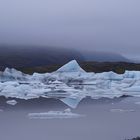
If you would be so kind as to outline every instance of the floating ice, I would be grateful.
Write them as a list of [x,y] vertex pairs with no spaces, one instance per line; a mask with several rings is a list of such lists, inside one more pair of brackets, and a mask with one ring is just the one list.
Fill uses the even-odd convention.
[[121,113],[134,112],[136,111],[131,109],[130,110],[128,109],[112,109],[109,111],[114,112]]
[[6,67],[5,71],[0,73],[0,81],[4,82],[7,81],[20,80],[18,81],[26,80],[28,76],[28,75],[16,70],[16,69],[11,68],[13,69],[7,68]]
[[17,101],[15,100],[8,100],[6,103],[10,105],[14,105],[13,106],[17,104]]
[[58,72],[85,72],[79,65],[76,60],[73,60],[63,66],[56,71]]
[[138,97],[140,97],[140,71],[127,71],[123,74],[117,74],[113,72],[93,73],[88,73],[83,70],[75,60],[73,60],[59,69],[55,72],[51,73],[47,73],[41,74],[35,73],[32,75],[27,75],[14,69],[9,69],[7,68],[4,72],[0,72],[0,96],[11,97],[23,99],[29,99],[42,97],[49,98],[55,98],[60,100],[67,105],[72,108],[76,108],[80,101],[87,96],[97,99],[97,98],[106,97],[110,98],[119,97],[123,95],[128,95]]
[[41,113],[29,113],[28,116],[30,119],[66,119],[77,118],[82,117],[85,115],[75,114],[77,113],[72,113],[70,109],[67,109],[63,111],[52,111]]

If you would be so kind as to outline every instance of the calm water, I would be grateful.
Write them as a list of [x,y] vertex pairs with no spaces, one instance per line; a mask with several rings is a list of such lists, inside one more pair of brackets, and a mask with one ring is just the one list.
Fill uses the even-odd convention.
[[[45,119],[44,120],[36,119],[32,119],[32,120],[28,118],[28,113],[39,112],[46,112],[50,110],[63,110],[68,107],[65,106],[56,105],[50,108],[46,105],[44,105],[37,107],[16,107],[18,104],[14,107],[8,106],[7,107],[1,106],[0,107],[4,111],[0,111],[0,139],[3,140],[122,140],[128,138],[134,137],[140,135],[140,105],[134,103],[140,101],[140,98],[128,98],[121,101],[114,101],[114,100],[107,102],[102,101],[84,102],[79,105],[77,109],[72,110],[72,112],[86,115],[85,117],[74,119],[53,119],[49,120]],[[117,111],[111,112],[110,109],[122,109],[126,112],[121,112]],[[132,109],[134,111],[128,111]]]

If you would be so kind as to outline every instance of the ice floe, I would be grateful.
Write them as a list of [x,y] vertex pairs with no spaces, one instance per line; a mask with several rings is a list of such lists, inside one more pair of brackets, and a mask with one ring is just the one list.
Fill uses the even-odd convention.
[[17,104],[17,101],[15,100],[9,100],[5,102],[10,105],[14,105],[13,106]]
[[130,110],[128,109],[112,109],[109,111],[114,112],[121,113],[134,112],[136,111],[131,109]]
[[77,113],[72,113],[70,109],[67,109],[63,111],[52,111],[41,113],[29,113],[28,116],[30,119],[68,119],[77,118],[84,117],[84,115],[76,114]]

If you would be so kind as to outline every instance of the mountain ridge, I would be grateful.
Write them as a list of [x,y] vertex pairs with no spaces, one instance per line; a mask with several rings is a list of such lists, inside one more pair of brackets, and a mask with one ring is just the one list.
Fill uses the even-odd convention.
[[59,64],[58,65],[64,64],[70,61],[75,59],[76,60],[79,62],[94,61],[103,62],[101,61],[116,62],[131,62],[131,61],[119,54],[111,53],[95,52],[93,51],[89,52],[87,51],[83,52],[75,49],[56,47],[37,47],[11,46],[1,46],[0,44],[0,50],[1,48],[0,55],[0,70],[4,70],[7,67],[11,68],[15,68],[19,69],[20,68],[39,67],[50,66]]

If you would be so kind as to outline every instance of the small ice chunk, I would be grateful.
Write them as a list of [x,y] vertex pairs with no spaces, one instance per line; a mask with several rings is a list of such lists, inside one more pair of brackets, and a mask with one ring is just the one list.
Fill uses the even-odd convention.
[[64,112],[67,113],[71,113],[71,109],[69,108],[67,109],[65,109]]
[[67,109],[63,111],[52,111],[41,113],[29,113],[28,116],[30,119],[64,119],[77,118],[82,117],[85,115],[75,114],[77,113],[72,113],[70,109]]
[[110,110],[111,112],[124,113],[131,112],[135,112],[135,110],[129,109],[112,109]]
[[8,100],[6,103],[10,105],[14,105],[13,106],[17,104],[17,101],[15,100]]

